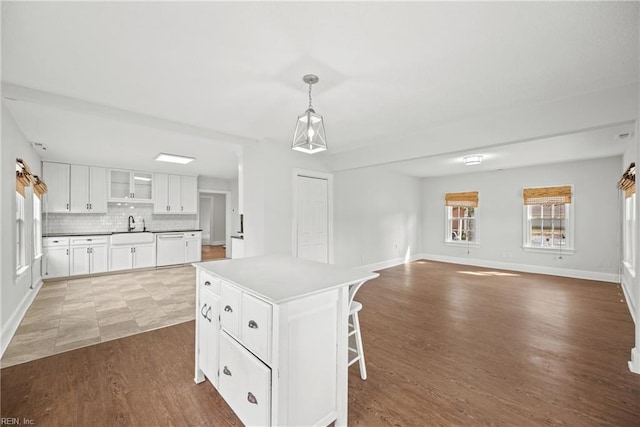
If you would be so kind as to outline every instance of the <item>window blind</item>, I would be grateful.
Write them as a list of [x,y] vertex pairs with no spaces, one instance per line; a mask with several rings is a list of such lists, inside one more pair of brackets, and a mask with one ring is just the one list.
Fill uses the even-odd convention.
[[33,175],[33,179],[34,183],[33,182],[34,193],[37,197],[41,198],[43,194],[47,192],[47,186],[37,175]]
[[630,164],[630,165],[624,173],[618,183],[618,188],[625,192],[625,198],[628,198],[635,194],[635,162]]
[[447,193],[446,192],[445,197],[446,206],[455,206],[474,207],[478,207],[478,200],[479,200],[477,191],[473,191],[471,192]]
[[523,197],[524,205],[538,205],[561,204],[569,204],[572,200],[572,195],[571,186],[556,186],[552,187],[523,188]]
[[21,159],[16,159],[16,191],[25,197],[25,188],[32,184],[32,176],[29,166]]

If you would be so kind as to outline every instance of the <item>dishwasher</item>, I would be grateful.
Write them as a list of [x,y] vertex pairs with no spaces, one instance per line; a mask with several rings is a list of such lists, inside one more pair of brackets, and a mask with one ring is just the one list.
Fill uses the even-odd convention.
[[162,266],[179,264],[183,264],[185,262],[184,233],[171,233],[161,234],[163,233],[157,235],[156,262],[156,266]]

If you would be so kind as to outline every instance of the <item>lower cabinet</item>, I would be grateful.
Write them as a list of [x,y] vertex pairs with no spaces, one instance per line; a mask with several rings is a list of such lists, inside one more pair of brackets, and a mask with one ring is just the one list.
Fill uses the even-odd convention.
[[190,232],[188,233],[184,233],[185,251],[185,263],[200,262],[201,258],[202,232]]
[[47,279],[69,276],[70,268],[70,261],[69,238],[65,237],[55,238],[48,237],[43,239],[42,278]]
[[214,385],[218,386],[218,338],[220,325],[219,320],[220,313],[219,308],[220,297],[214,293],[206,289],[201,289],[197,315],[200,327],[198,331],[198,358],[200,367],[204,374]]
[[220,335],[220,361],[219,392],[232,408],[243,423],[248,426],[265,426],[270,425],[271,387],[271,369],[223,331]]
[[92,274],[106,272],[108,267],[108,259],[107,242],[108,238],[104,236],[85,236],[81,237],[70,237],[70,275]]
[[155,266],[155,248],[153,243],[149,244],[131,245],[125,245],[111,246],[109,256],[109,271],[115,271],[138,268],[146,268]]

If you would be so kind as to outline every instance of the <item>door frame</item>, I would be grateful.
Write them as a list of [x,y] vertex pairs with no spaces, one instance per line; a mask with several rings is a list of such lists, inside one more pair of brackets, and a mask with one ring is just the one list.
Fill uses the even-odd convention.
[[198,188],[198,200],[197,215],[198,227],[200,224],[200,197],[203,195],[223,194],[225,197],[225,256],[230,259],[231,243],[231,230],[232,226],[231,213],[230,199],[231,191],[225,190],[216,190],[202,189]]
[[329,173],[304,169],[294,168],[292,176],[293,197],[292,238],[292,256],[298,258],[298,235],[297,231],[298,221],[298,178],[303,177],[327,180],[328,189],[327,196],[327,217],[328,261],[329,265],[334,263],[333,252],[333,181],[333,175]]

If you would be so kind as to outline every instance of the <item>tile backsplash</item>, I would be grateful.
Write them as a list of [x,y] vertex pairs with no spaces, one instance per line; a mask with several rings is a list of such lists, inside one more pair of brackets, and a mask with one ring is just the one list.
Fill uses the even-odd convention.
[[179,215],[153,214],[153,204],[113,203],[108,203],[108,214],[80,214],[58,213],[43,214],[43,234],[110,232],[122,232],[127,230],[129,215],[133,215],[135,222],[135,231],[141,231],[143,227],[143,219],[148,231],[186,230],[199,229],[197,215]]

